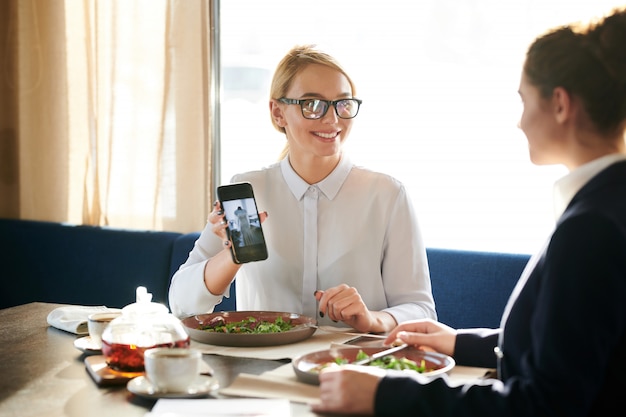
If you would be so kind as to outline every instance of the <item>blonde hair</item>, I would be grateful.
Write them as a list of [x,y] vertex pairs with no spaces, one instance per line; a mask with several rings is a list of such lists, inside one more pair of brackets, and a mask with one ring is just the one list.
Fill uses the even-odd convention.
[[[297,45],[290,50],[282,59],[277,66],[275,70],[270,88],[270,99],[279,99],[284,97],[291,86],[296,76],[308,66],[312,64],[319,64],[336,70],[343,74],[347,79],[351,87],[353,96],[357,93],[353,81],[338,61],[330,55],[320,50],[314,45]],[[282,133],[286,133],[285,128],[278,125],[272,116],[271,120],[275,129]],[[279,157],[279,160],[284,158],[289,152],[288,142]]]

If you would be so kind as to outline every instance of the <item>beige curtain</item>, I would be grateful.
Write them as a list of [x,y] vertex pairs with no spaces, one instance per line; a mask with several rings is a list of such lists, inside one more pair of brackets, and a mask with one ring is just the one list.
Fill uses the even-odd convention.
[[188,232],[201,229],[210,210],[213,186],[210,173],[211,150],[210,113],[210,0],[1,0],[0,5],[0,56],[2,60],[2,78],[0,84],[0,217],[55,221],[93,225]]

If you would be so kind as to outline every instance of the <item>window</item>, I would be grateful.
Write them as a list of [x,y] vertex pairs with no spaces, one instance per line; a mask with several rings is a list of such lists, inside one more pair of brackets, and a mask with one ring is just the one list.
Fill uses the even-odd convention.
[[285,139],[271,125],[268,109],[269,85],[273,67],[294,44],[315,43],[341,61],[355,81],[363,104],[346,146],[347,151],[354,162],[393,175],[405,184],[414,202],[427,246],[507,252],[533,253],[538,250],[553,227],[551,184],[566,172],[561,166],[534,166],[529,162],[525,136],[516,126],[522,108],[517,92],[525,50],[534,37],[551,27],[608,12],[619,1],[555,0],[513,0],[502,2],[494,0],[348,1],[319,0],[314,3],[289,0],[274,0],[270,3],[253,0],[221,1],[220,22],[223,85],[221,119],[222,182],[228,182],[233,174],[265,166],[276,161]]

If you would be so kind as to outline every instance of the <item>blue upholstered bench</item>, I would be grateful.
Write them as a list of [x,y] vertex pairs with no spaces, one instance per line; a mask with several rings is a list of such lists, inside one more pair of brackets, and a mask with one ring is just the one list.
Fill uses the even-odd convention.
[[153,295],[153,301],[166,303],[169,283],[171,255],[175,241],[182,233],[121,229],[87,226],[77,226],[51,222],[0,219],[0,272],[3,288],[0,292],[0,308],[36,301],[88,305],[105,305],[111,307],[122,307],[135,301],[135,288],[144,285]]
[[[183,234],[174,232],[121,229],[102,227],[68,225],[59,223],[23,220],[0,219],[0,276],[3,286],[0,296],[0,308],[38,301],[86,305],[106,305],[110,307],[122,307],[135,301],[135,288],[141,285],[147,287],[156,302],[167,304],[167,295],[171,276],[187,258],[199,236],[198,232]],[[529,255],[427,248],[434,299],[440,321],[455,328],[472,327],[497,327],[506,302],[528,259]],[[227,311],[236,310],[234,284],[229,298],[225,297],[215,310]]]
[[[530,255],[432,248],[428,248],[427,252],[436,307],[440,321],[455,328],[484,327],[497,327],[509,296],[528,260]],[[175,242],[172,256],[172,274],[186,259],[199,235],[196,231],[182,236]],[[226,298],[216,307],[216,311],[229,311],[236,310],[236,301],[233,284],[231,288],[230,298]]]
[[439,321],[444,323],[454,328],[464,328],[481,327],[494,328],[499,326],[501,317],[505,306],[512,291],[530,257],[529,255],[504,253],[428,248],[427,252],[434,298]]

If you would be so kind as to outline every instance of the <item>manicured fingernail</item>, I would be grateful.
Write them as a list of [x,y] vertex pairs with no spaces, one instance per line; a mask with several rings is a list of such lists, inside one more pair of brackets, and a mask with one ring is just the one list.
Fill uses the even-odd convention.
[[224,246],[228,247],[230,242],[227,240],[223,242]]
[[224,211],[220,209],[219,211],[218,209],[217,213],[216,211],[217,215],[223,215],[224,213]]
[[321,311],[320,310],[319,315],[322,319],[324,317],[324,313]]
[[214,207],[217,206],[218,203],[217,199],[213,204]]
[[338,323],[338,321],[336,320],[332,320],[333,322]]
[[319,290],[315,290],[314,292],[314,296],[316,296]]

